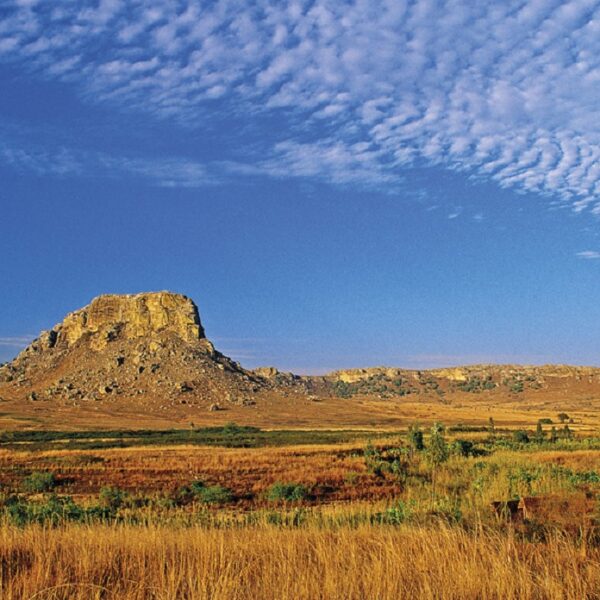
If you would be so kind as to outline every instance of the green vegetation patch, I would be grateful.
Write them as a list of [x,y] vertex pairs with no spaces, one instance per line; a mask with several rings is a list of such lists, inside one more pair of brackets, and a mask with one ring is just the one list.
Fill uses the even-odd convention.
[[221,426],[188,429],[154,430],[45,431],[24,431],[4,432],[0,434],[0,446],[15,448],[28,444],[28,449],[38,450],[51,448],[80,449],[98,449],[116,447],[129,447],[147,445],[193,445],[248,448],[308,444],[338,444],[367,438],[373,432],[344,430],[337,431],[323,430],[304,431],[292,430],[264,431],[257,427],[245,426],[231,423]]
[[309,490],[303,485],[295,483],[289,483],[275,482],[267,491],[266,497],[269,501],[276,502],[296,502],[301,501],[307,498],[309,494]]

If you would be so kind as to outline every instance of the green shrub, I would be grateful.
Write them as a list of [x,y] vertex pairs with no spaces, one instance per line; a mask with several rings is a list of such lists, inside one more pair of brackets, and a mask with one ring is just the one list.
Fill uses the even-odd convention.
[[491,376],[489,375],[483,379],[478,376],[474,376],[463,382],[457,385],[458,388],[464,391],[475,393],[487,390],[495,389],[496,385],[492,380]]
[[256,427],[239,425],[234,422],[228,422],[222,427],[221,431],[224,435],[233,436],[247,434],[251,434],[260,432],[260,429]]
[[390,525],[399,525],[411,519],[415,512],[416,506],[416,502],[413,500],[406,502],[399,500],[396,504],[388,508],[383,512],[373,515],[372,521],[376,523]]
[[377,448],[369,441],[366,446],[363,452],[366,467],[369,473],[371,473],[377,476],[382,476],[384,463],[381,451]]
[[525,444],[530,442],[529,436],[526,431],[520,430],[518,430],[513,433],[513,438],[514,442],[519,443]]
[[99,500],[101,507],[109,509],[114,511],[120,508],[125,502],[127,498],[127,493],[119,488],[112,486],[104,486],[99,493]]
[[474,444],[472,441],[461,439],[456,439],[452,444],[452,451],[460,456],[468,457],[474,454]]
[[33,493],[40,493],[47,492],[55,488],[58,484],[55,474],[51,472],[33,472],[28,477],[23,480],[23,486],[26,491]]
[[447,443],[445,437],[445,429],[442,423],[435,422],[432,427],[429,445],[427,449],[427,460],[434,469],[448,460],[449,452]]
[[510,391],[514,392],[515,393],[519,393],[523,392],[524,388],[524,385],[522,381],[521,381],[516,380],[510,387]]
[[356,391],[356,385],[354,385],[340,380],[333,383],[333,391],[338,397],[347,398],[351,397]]
[[195,481],[190,486],[190,491],[194,498],[195,499],[207,504],[224,504],[232,501],[233,497],[232,491],[229,489],[219,485],[207,486],[201,481]]
[[81,521],[86,515],[86,511],[75,503],[71,497],[67,496],[61,496],[51,495],[45,503],[26,502],[20,499],[15,498],[12,502],[6,505],[4,511],[11,523],[18,526],[23,526],[33,523],[44,525],[56,526],[67,521]]
[[414,451],[421,451],[425,449],[424,438],[423,432],[418,425],[411,425],[408,429],[408,439],[410,448]]
[[270,487],[267,492],[267,500],[275,502],[279,501],[292,502],[304,500],[308,495],[308,490],[304,485],[292,483],[285,483],[277,482]]

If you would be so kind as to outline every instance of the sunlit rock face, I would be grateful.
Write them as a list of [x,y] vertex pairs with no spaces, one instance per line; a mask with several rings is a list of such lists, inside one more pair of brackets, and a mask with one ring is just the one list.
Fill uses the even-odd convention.
[[70,314],[50,332],[45,335],[42,343],[50,347],[54,345],[60,348],[71,346],[84,336],[89,336],[91,346],[95,349],[103,349],[108,343],[121,339],[150,338],[163,333],[173,333],[182,340],[191,343],[205,337],[196,306],[193,301],[185,296],[169,292],[157,292],[132,295],[103,295],[96,298],[87,306]]

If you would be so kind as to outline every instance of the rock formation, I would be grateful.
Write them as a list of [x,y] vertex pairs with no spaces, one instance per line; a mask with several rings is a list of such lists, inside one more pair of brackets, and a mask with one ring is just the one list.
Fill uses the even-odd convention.
[[165,407],[175,402],[205,405],[235,403],[252,403],[251,395],[267,384],[265,379],[243,369],[238,364],[216,351],[205,335],[196,305],[186,296],[167,292],[130,295],[104,295],[95,299],[87,306],[70,314],[49,331],[45,331],[11,362],[0,369],[0,381],[31,401],[63,400],[79,402],[106,401],[120,397],[160,402]]
[[47,348],[55,346],[65,348],[71,346],[84,336],[89,336],[93,349],[102,350],[109,343],[118,339],[130,339],[155,336],[166,333],[173,333],[182,340],[191,343],[204,338],[204,331],[201,325],[197,308],[193,302],[185,296],[167,292],[159,292],[133,295],[103,295],[93,300],[87,307],[69,314],[64,321],[49,332],[44,332],[41,337],[41,341]]

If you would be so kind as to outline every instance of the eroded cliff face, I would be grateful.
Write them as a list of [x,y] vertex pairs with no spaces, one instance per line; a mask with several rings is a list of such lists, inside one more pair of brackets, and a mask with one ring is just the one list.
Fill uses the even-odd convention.
[[101,350],[113,341],[140,338],[154,338],[166,333],[172,333],[185,342],[193,343],[205,338],[196,305],[185,296],[168,292],[157,292],[132,295],[104,295],[96,298],[86,307],[69,314],[63,321],[48,332],[43,332],[40,338],[40,344],[43,349],[49,349],[55,347],[63,349],[75,345],[81,338],[86,338],[92,349]]

